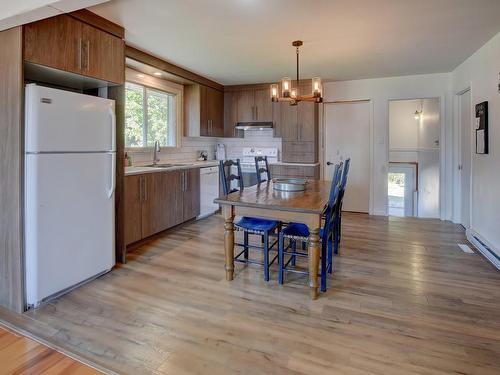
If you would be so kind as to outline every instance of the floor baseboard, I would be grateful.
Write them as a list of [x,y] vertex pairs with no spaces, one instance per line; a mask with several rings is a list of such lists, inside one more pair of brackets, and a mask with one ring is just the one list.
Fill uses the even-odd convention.
[[495,252],[480,235],[471,229],[466,229],[466,235],[469,242],[474,245],[475,248],[491,263],[500,271],[500,258]]

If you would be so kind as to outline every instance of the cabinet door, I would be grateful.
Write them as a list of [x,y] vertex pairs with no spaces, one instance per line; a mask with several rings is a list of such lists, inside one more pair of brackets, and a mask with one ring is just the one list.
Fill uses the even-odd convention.
[[297,140],[302,141],[312,142],[316,142],[317,138],[318,129],[317,122],[317,104],[310,102],[300,102],[297,107],[298,118],[297,123]]
[[275,103],[272,103],[273,111],[273,119],[274,137],[282,137],[281,115],[281,103],[277,102],[273,102]]
[[180,192],[180,171],[170,171],[168,172],[159,172],[146,174],[142,175],[145,181],[143,188],[142,219],[142,237],[145,238],[179,224],[179,211],[182,212],[182,198]]
[[195,217],[199,215],[200,211],[200,172],[198,168],[194,168],[181,171],[181,176],[184,180],[180,183],[183,191],[183,221],[186,221]]
[[232,91],[226,91],[224,94],[224,137],[236,137],[243,138],[244,134],[244,131],[235,129],[236,120],[237,98],[236,93]]
[[237,122],[251,122],[255,120],[254,113],[254,90],[244,90],[236,92],[237,98]]
[[124,229],[125,231],[125,245],[138,241],[142,238],[142,217],[141,213],[142,197],[141,185],[142,175],[125,176],[124,187],[125,219]]
[[281,119],[280,129],[281,135],[284,141],[297,141],[297,106],[292,106],[286,102],[282,102],[278,104],[280,105]]
[[61,15],[36,22],[28,24],[24,26],[24,59],[30,62],[54,68],[79,74],[81,73],[81,50],[82,44],[81,33],[82,23],[66,15]]
[[220,137],[224,136],[224,95],[221,91],[208,87],[206,88],[207,106],[207,118],[209,122],[209,132],[210,136],[215,136]]
[[200,85],[200,136],[210,136],[210,131],[208,113],[208,106],[207,87],[203,85]]
[[104,80],[120,84],[124,82],[124,40],[86,24],[82,24],[82,74]]
[[273,121],[273,102],[271,101],[270,92],[268,89],[256,89],[254,92],[254,100],[255,112],[254,116],[256,121],[262,121],[269,122]]

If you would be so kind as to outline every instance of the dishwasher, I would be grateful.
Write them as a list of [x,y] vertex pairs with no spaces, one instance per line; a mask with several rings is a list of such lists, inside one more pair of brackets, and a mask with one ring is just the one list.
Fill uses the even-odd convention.
[[214,200],[219,197],[219,169],[216,165],[212,167],[204,167],[200,168],[200,214],[197,218],[199,219],[204,218],[214,213],[219,209],[219,205],[214,203]]

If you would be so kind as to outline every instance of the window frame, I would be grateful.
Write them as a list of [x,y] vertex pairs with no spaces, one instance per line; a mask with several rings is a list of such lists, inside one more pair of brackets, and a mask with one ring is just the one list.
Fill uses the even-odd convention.
[[[184,90],[183,85],[148,75],[130,68],[126,68],[125,77],[126,83],[131,83],[157,92],[169,94],[175,96],[175,105],[168,112],[169,116],[175,116],[175,126],[174,139],[175,145],[160,146],[163,148],[168,149],[178,149],[182,147],[181,143],[184,125],[183,122],[183,96]],[[125,152],[133,152],[150,151],[154,149],[154,146],[149,146],[135,147],[125,146]],[[143,108],[144,114],[144,120],[147,125],[147,90],[144,90]],[[142,130],[147,132],[147,126]],[[140,73],[143,77],[137,77]]]

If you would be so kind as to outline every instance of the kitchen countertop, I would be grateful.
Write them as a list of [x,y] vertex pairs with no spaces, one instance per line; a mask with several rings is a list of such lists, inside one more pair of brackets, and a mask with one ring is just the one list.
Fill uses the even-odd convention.
[[150,173],[169,171],[185,169],[194,168],[198,168],[218,166],[220,162],[217,160],[210,160],[206,161],[200,161],[184,162],[186,161],[178,162],[162,162],[158,163],[159,165],[166,164],[173,164],[169,167],[156,167],[144,166],[138,165],[130,167],[125,167],[125,176],[141,174]]
[[319,163],[295,163],[283,162],[279,161],[277,162],[269,163],[269,165],[274,165],[291,166],[317,166],[321,164]]

